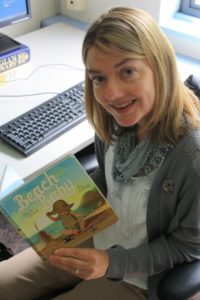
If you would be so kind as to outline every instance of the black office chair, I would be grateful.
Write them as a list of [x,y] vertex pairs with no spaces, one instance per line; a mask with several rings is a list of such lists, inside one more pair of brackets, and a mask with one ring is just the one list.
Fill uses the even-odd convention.
[[192,90],[193,90],[193,91],[200,100],[200,76],[195,75],[191,75],[186,79],[185,84],[187,86]]
[[158,288],[158,293],[159,299],[164,300],[188,300],[190,299],[199,293],[200,293],[200,260],[196,260],[190,263],[184,263],[180,265],[178,265],[167,273],[164,277],[160,282]]
[[93,172],[96,168],[98,165],[98,164],[95,153],[94,144],[93,142],[92,144],[91,144],[85,148],[81,150],[77,153],[75,155],[76,157],[82,165],[87,172],[89,174]]

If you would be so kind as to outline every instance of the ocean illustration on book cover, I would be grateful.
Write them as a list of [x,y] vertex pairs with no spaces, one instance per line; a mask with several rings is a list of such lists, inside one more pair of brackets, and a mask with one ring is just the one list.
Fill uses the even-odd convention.
[[36,177],[5,197],[0,202],[0,208],[14,226],[19,232],[43,259],[47,258],[55,249],[65,247],[72,247],[76,246],[100,231],[116,222],[118,218],[107,201],[94,183],[75,157],[72,155],[58,162],[54,165],[48,168]]

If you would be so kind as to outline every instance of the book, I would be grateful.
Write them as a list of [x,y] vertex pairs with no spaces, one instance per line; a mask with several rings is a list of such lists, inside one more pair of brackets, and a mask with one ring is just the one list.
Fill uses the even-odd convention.
[[0,55],[0,75],[3,71],[4,72],[22,65],[29,62],[30,60],[30,49],[27,45],[23,44],[18,44],[20,45],[16,48],[6,51],[2,52]]
[[31,61],[30,61],[25,64],[19,66],[15,68],[0,73],[0,86],[16,80],[26,80],[31,73],[32,71],[32,66]]
[[0,210],[7,218],[24,238],[44,260],[57,248],[70,247],[75,247],[107,227],[117,222],[118,218],[109,203],[73,154],[48,167],[28,182],[26,182],[4,197],[0,199]]
[[17,41],[9,36],[5,34],[0,32],[0,55],[5,52],[16,49],[17,48],[20,46],[20,42]]

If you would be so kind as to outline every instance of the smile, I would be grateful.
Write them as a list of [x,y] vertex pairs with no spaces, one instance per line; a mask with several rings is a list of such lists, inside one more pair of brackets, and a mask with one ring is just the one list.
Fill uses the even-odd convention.
[[127,108],[133,104],[138,100],[136,99],[134,99],[128,102],[129,103],[117,104],[113,104],[111,105],[113,108],[122,110],[126,108]]

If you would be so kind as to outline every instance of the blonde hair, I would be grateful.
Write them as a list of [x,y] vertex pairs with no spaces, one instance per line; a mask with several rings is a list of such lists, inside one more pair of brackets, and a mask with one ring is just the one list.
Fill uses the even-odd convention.
[[[142,131],[149,133],[148,136],[152,142],[157,142],[170,141],[175,144],[179,139],[181,135],[185,134],[189,127],[196,128],[200,126],[200,120],[198,116],[200,109],[199,99],[184,84],[179,77],[177,69],[175,53],[171,45],[154,20],[149,14],[142,10],[122,7],[117,7],[111,9],[99,17],[90,27],[87,32],[83,43],[82,52],[83,60],[86,66],[88,49],[93,46],[107,53],[119,56],[142,58],[142,57],[147,59],[154,73],[155,79],[156,96],[154,108]],[[100,138],[108,143],[112,142],[116,134],[121,134],[122,131],[128,130],[117,125],[113,117],[105,111],[103,107],[95,100],[92,83],[88,76],[86,68],[85,79],[85,106],[88,119],[95,129]]]

